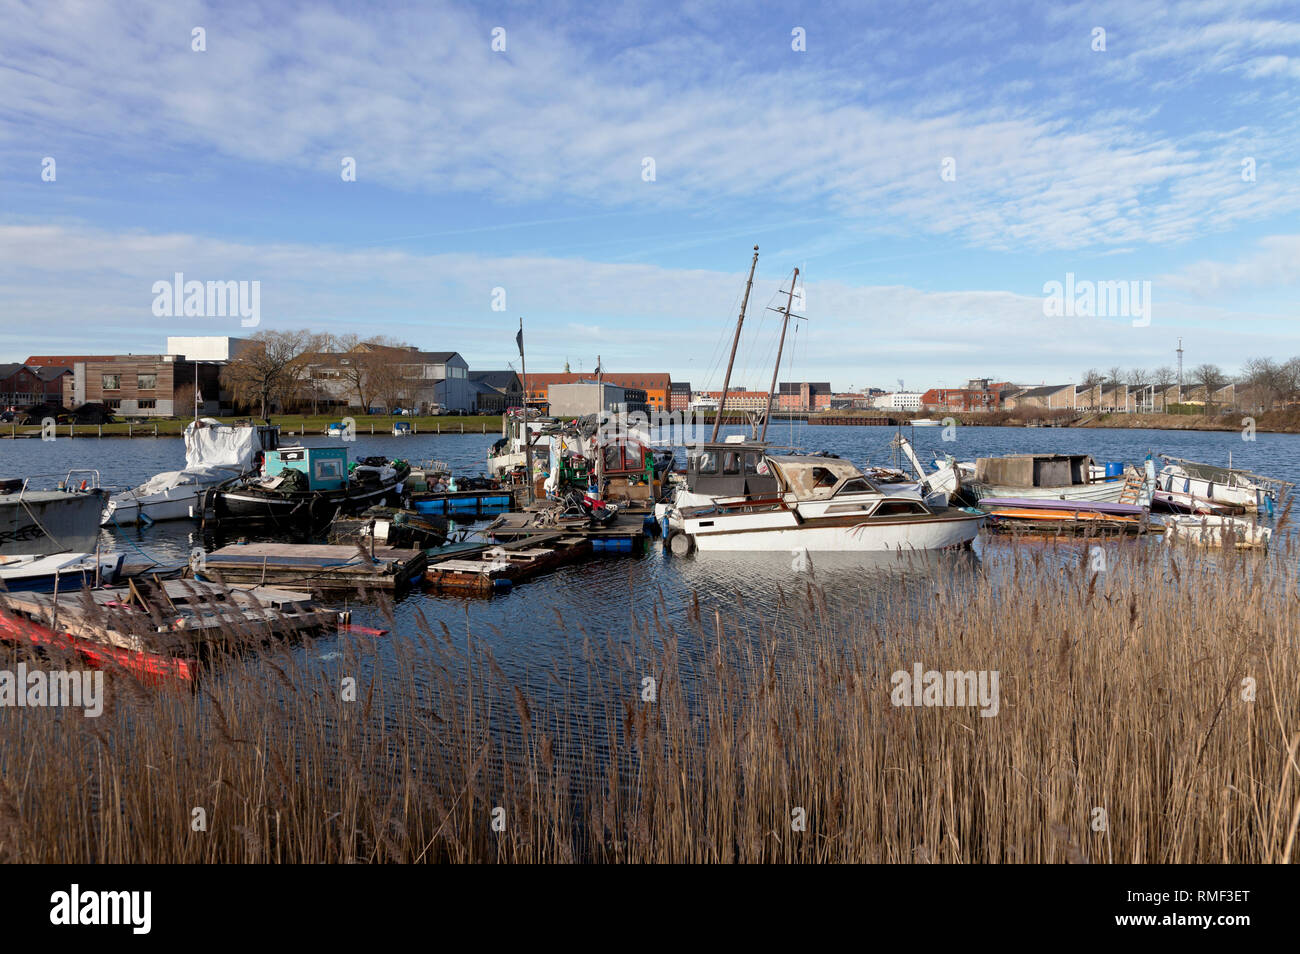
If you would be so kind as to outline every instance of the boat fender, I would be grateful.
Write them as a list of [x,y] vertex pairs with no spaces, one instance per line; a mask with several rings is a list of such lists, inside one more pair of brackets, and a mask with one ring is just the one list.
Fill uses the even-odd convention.
[[688,556],[694,549],[694,541],[690,534],[683,532],[676,532],[667,541],[671,554],[678,556]]

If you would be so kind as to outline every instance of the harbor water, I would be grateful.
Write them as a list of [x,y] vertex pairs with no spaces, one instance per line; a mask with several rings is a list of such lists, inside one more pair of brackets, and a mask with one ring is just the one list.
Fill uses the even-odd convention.
[[[617,641],[641,620],[655,618],[684,629],[688,612],[720,609],[741,626],[759,626],[777,616],[782,602],[815,582],[831,597],[828,612],[859,612],[875,598],[880,573],[911,578],[919,594],[952,578],[949,564],[942,579],[930,571],[938,562],[926,556],[816,555],[809,567],[787,554],[698,554],[684,559],[665,555],[658,540],[651,540],[643,553],[595,559],[566,567],[488,599],[413,590],[396,601],[389,640],[400,640],[419,614],[433,626],[471,633],[486,642],[505,671],[527,678],[572,652],[575,638]],[[1250,442],[1236,432],[980,427],[957,427],[954,432],[931,426],[910,434],[920,458],[928,463],[937,452],[962,459],[1019,452],[1090,453],[1097,463],[1120,461],[1138,464],[1150,452],[1220,465],[1232,465],[1300,484],[1300,436],[1260,433]],[[96,468],[105,486],[124,490],[158,473],[183,466],[183,442],[174,438],[90,438],[0,441],[0,477],[63,473],[72,468]],[[482,473],[486,454],[497,433],[369,437],[361,435],[348,446],[352,458],[381,454],[415,461],[442,460],[458,475]],[[891,465],[894,428],[779,424],[767,435],[772,442],[838,454],[860,465]],[[184,562],[195,545],[211,546],[188,520],[146,527],[106,528],[101,537],[104,550],[124,551],[127,564]],[[376,606],[351,604],[354,622],[389,628]],[[965,564],[978,569],[991,544],[982,538]],[[1111,546],[1161,546],[1157,537],[1115,542]],[[303,442],[313,446],[340,445],[338,438],[308,437]],[[328,648],[319,644],[304,651],[328,658]]]

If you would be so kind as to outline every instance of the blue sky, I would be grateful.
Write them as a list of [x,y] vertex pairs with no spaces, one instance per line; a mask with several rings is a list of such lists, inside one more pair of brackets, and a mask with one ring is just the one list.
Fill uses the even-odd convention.
[[[802,269],[807,301],[786,378],[829,380],[837,387],[955,385],[974,375],[1031,383],[1076,380],[1087,367],[1171,365],[1181,335],[1188,365],[1300,353],[1300,12],[1294,3],[1130,0],[1087,4],[430,4],[6,4],[0,53],[0,361],[56,352],[159,352],[167,334],[246,334],[235,318],[155,318],[151,285],[178,272],[198,281],[261,281],[262,327],[386,334],[432,350],[458,350],[478,369],[513,361],[513,331],[521,314],[528,330],[530,370],[589,369],[600,353],[608,370],[654,370],[715,387],[754,243],[762,247],[738,379],[761,388],[769,376],[779,292],[793,266]],[[1042,287],[1071,273],[1088,281],[1151,281],[1150,325],[1112,317],[1045,317]],[[342,181],[342,157],[356,159],[357,182]],[[55,158],[56,180],[42,181],[43,158]],[[193,28],[205,30],[206,51],[192,50]],[[496,287],[505,288],[506,310],[491,310]],[[495,27],[505,29],[505,51],[491,49]],[[803,29],[806,50],[791,48],[794,29]]]

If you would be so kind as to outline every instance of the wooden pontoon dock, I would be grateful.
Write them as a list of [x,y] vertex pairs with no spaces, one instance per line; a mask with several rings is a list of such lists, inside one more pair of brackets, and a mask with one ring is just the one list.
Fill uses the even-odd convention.
[[395,590],[404,586],[421,575],[427,563],[426,551],[415,549],[401,549],[379,546],[363,550],[357,546],[265,543],[248,543],[227,546],[206,555],[204,575],[218,576],[226,583],[277,584],[322,591],[364,588]]
[[534,535],[509,543],[494,545],[485,545],[476,552],[459,554],[433,562],[425,574],[425,580],[432,588],[485,595],[511,588],[514,584],[588,557],[592,551],[592,542],[584,537],[555,532]]

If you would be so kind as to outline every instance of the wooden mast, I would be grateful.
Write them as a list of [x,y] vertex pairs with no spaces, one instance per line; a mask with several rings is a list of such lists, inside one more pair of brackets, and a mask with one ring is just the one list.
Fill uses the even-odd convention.
[[598,355],[596,368],[597,374],[599,410],[597,417],[597,426],[595,440],[595,494],[597,498],[604,500],[603,486],[604,470],[604,447],[602,442],[603,430],[602,423],[605,419],[606,407],[604,398],[603,367],[600,354]]
[[711,437],[712,442],[717,442],[720,426],[725,412],[730,381],[751,288],[758,255],[759,246],[755,245],[751,266],[733,340],[720,401]]
[[799,269],[795,267],[793,274],[783,321],[782,327],[767,405],[767,410],[764,416],[762,431],[758,439],[761,444],[765,439],[772,410],[772,403],[776,395],[779,369],[783,351],[784,342],[791,313],[793,295],[799,274]]
[[531,433],[528,421],[528,388],[526,366],[526,360],[524,354],[522,317],[521,316],[517,341],[519,348],[523,378],[524,396],[522,412],[523,420],[523,434],[525,446],[527,495],[528,504],[534,503],[534,490],[531,445]]

